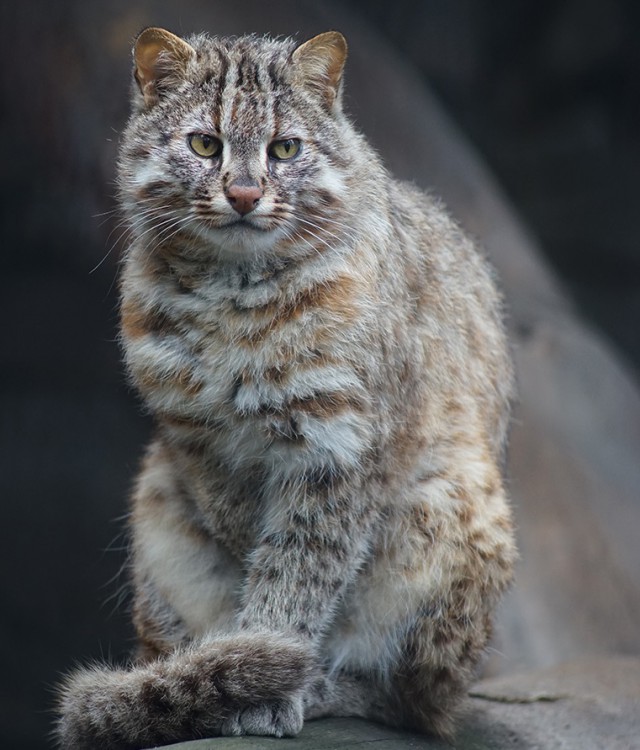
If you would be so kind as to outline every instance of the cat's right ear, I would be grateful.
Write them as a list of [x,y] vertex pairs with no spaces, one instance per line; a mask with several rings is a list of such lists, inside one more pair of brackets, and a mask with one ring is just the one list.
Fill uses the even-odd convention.
[[318,92],[331,109],[337,101],[339,107],[342,74],[347,55],[347,42],[341,33],[336,31],[330,31],[318,35],[297,47],[292,54],[292,60],[301,82]]
[[184,74],[189,63],[196,55],[195,50],[186,42],[170,32],[160,28],[151,27],[143,30],[135,40],[133,51],[134,63],[134,76],[146,107],[151,107],[160,99],[162,91],[171,87],[172,83],[177,83]]

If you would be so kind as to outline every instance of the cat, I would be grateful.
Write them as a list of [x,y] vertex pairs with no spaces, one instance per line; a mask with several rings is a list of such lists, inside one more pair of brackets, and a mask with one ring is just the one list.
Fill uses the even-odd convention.
[[502,301],[486,262],[436,199],[392,178],[342,110],[342,80],[347,48],[343,35],[330,31],[303,43],[258,37],[218,38],[198,34],[185,40],[157,27],[140,33],[134,45],[133,113],[122,139],[119,167],[120,199],[132,232],[121,275],[121,331],[127,369],[155,420],[155,432],[136,483],[131,513],[133,616],[139,640],[137,661],[123,668],[96,666],[70,674],[59,691],[58,739],[65,748],[139,748],[212,735],[296,735],[307,718],[354,715],[450,738],[461,699],[490,637],[492,613],[511,576],[516,553],[502,470],[514,378],[503,323]]

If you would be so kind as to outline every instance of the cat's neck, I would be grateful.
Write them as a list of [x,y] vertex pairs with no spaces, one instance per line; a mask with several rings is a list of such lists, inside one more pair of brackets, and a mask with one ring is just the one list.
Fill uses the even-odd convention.
[[[357,275],[375,262],[371,255],[369,246],[364,246],[353,237],[343,241],[324,245],[319,251],[304,245],[293,253],[290,245],[281,255],[275,252],[232,258],[229,253],[217,253],[215,246],[201,243],[196,250],[187,241],[183,247],[174,238],[170,244],[151,246],[147,243],[134,241],[130,246],[126,259],[127,277],[161,297],[166,294],[177,305],[179,297],[184,297],[184,304],[189,306],[188,297],[193,296],[211,300],[227,299],[238,312],[274,304],[286,304],[302,290],[327,283],[339,277]],[[127,297],[127,289],[123,286],[123,294]]]

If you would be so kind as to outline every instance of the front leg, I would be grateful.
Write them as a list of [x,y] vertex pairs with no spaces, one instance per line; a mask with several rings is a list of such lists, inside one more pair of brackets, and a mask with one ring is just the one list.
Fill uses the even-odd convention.
[[[271,521],[264,530],[260,544],[252,555],[244,590],[239,620],[240,627],[246,631],[279,633],[290,641],[293,653],[298,653],[301,646],[309,649],[309,656],[313,661],[320,637],[330,623],[341,596],[367,557],[373,524],[374,514],[365,502],[364,494],[346,481],[326,480],[327,474],[322,473],[325,479],[309,478],[304,481],[286,484],[279,499],[278,512],[271,514]],[[301,688],[276,705],[258,706],[234,714],[222,729],[225,734],[257,734],[294,735],[302,728],[305,694],[311,683],[310,678]]]
[[239,622],[243,630],[268,630],[285,633],[316,642],[330,623],[342,594],[368,555],[375,511],[366,500],[364,491],[356,482],[337,478],[328,468],[300,481],[287,482],[281,491],[276,510],[271,513],[258,546],[252,555],[244,589]]

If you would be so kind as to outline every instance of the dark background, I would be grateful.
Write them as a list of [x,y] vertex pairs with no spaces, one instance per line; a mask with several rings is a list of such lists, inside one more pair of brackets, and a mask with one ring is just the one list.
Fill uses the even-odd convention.
[[589,320],[611,337],[637,371],[640,355],[640,5],[632,0],[451,0],[419,3],[397,0],[388,14],[388,3],[352,0],[352,4],[371,10],[375,22],[421,70],[493,169],[520,213],[539,238],[542,249]]
[[[150,3],[112,2],[107,10],[95,2],[38,0],[2,5],[0,19],[3,36],[0,162],[2,168],[0,402],[1,591],[0,672],[3,678],[1,747],[43,748],[50,723],[51,686],[76,660],[125,655],[131,638],[126,609],[123,521],[125,499],[149,427],[133,395],[126,388],[116,343],[116,276],[121,228],[113,211],[113,165],[118,134],[126,117],[129,62],[126,48],[132,32],[148,23]],[[610,338],[633,366],[640,365],[640,190],[640,6],[632,0],[443,0],[425,1],[343,0],[372,24],[416,65],[487,160],[583,311]],[[281,29],[276,16],[270,24],[275,34]]]

